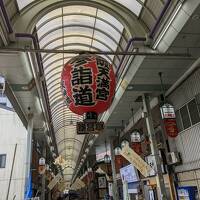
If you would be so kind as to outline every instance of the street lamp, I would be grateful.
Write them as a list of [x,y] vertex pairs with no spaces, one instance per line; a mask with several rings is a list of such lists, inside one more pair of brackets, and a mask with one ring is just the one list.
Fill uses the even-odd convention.
[[104,163],[108,164],[108,162],[109,164],[111,160],[109,155],[107,153],[107,145],[105,140],[106,155],[104,157]]

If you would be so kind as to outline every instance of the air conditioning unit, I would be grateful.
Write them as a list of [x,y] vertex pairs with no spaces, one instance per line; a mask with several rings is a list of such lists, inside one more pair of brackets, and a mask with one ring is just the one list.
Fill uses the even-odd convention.
[[167,161],[168,165],[173,165],[182,163],[181,162],[181,157],[179,152],[170,152],[168,153],[167,154]]

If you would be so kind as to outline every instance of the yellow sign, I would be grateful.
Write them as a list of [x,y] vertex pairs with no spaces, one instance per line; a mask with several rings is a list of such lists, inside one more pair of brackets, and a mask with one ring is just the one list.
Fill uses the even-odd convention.
[[63,180],[62,180],[58,186],[58,190],[61,192],[63,192],[65,189],[70,187],[70,184],[67,182]]
[[83,181],[79,178],[77,178],[75,182],[72,184],[71,188],[75,190],[77,190],[85,187],[85,185]]
[[51,191],[55,186],[57,183],[61,181],[62,177],[60,173],[58,173],[51,181],[48,186],[48,187]]
[[134,166],[139,170],[141,174],[145,177],[149,176],[150,172],[152,172],[153,169],[141,158],[138,154],[127,145],[123,147],[121,151],[121,155],[125,158]]

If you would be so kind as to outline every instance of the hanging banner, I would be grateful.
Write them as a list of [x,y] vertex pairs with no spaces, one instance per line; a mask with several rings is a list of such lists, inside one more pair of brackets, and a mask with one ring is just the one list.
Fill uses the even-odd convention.
[[122,148],[121,153],[121,155],[128,160],[131,164],[137,168],[144,177],[148,177],[150,173],[153,169],[133,150],[127,145],[126,145]]
[[51,181],[48,186],[48,187],[51,191],[59,181],[60,182],[62,178],[62,176],[59,172]]

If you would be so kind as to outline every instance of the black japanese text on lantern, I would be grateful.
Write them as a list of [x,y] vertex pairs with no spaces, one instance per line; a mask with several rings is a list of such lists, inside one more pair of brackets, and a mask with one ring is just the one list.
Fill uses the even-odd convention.
[[97,80],[96,99],[98,100],[101,100],[106,101],[108,99],[109,95],[110,83],[110,79],[109,75],[110,71],[110,67],[109,63],[104,60],[97,58],[97,64],[99,72],[98,71]]
[[91,87],[93,83],[92,73],[92,69],[83,65],[87,64],[90,60],[91,62],[90,58],[86,59],[85,58],[81,58],[77,60],[76,60],[71,63],[72,64],[71,79],[72,91],[72,95],[74,99],[75,103],[75,105],[83,105],[90,106],[95,104],[93,96],[92,87]]
[[84,66],[87,64],[92,61],[92,57],[90,57],[86,59],[85,58],[81,58],[72,62],[71,61],[72,66],[71,77],[72,95],[74,99],[75,103],[76,106],[81,105],[90,106],[95,105],[95,100],[96,100],[107,101],[109,96],[110,84],[110,79],[109,75],[110,71],[110,64],[106,61],[102,59],[98,58],[96,60],[96,65],[98,72],[96,80],[96,98],[94,99],[93,93],[94,94],[92,86],[94,84],[93,81],[93,75],[92,68]]

